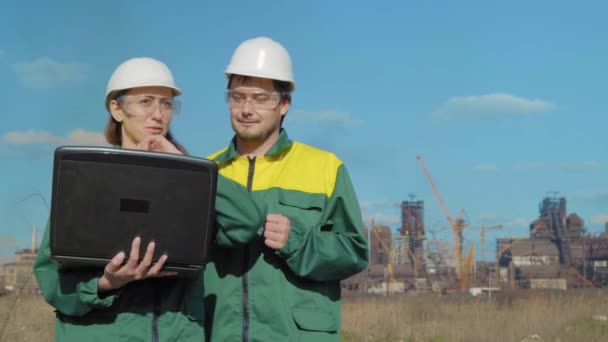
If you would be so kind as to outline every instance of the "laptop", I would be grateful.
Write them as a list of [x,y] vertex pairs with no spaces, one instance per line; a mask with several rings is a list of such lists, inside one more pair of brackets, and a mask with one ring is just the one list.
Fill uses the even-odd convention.
[[52,259],[60,264],[60,269],[103,267],[120,251],[124,251],[128,257],[132,241],[137,236],[141,236],[140,259],[142,261],[148,242],[155,241],[156,246],[153,260],[157,261],[164,252],[169,256],[162,270],[178,272],[178,276],[193,277],[199,273],[208,261],[211,244],[215,234],[214,227],[215,198],[218,170],[216,163],[210,160],[174,154],[114,148],[64,146],[56,149],[54,157],[50,227],[50,246]]

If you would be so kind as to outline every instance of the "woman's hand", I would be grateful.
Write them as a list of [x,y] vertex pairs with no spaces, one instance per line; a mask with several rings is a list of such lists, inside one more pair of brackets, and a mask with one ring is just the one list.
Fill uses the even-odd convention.
[[108,291],[120,288],[133,281],[144,279],[176,275],[176,272],[172,272],[160,271],[167,259],[167,255],[161,256],[157,262],[152,266],[152,262],[155,246],[154,242],[149,243],[144,257],[139,264],[139,251],[141,243],[141,237],[136,237],[132,243],[129,259],[126,264],[122,265],[126,255],[124,252],[119,252],[105,267],[103,276],[98,280],[98,292]]
[[137,145],[138,149],[151,151],[171,153],[178,154],[184,154],[165,137],[161,135],[150,135]]

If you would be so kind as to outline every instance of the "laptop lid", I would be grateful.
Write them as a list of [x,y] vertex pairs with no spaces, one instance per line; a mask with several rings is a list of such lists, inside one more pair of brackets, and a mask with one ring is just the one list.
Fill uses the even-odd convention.
[[87,147],[61,147],[55,150],[54,161],[50,229],[50,245],[52,258],[67,267],[105,266],[109,260],[121,250],[128,254],[133,237],[141,236],[140,261],[143,257],[147,245],[151,240],[156,242],[154,262],[165,252],[168,256],[164,270],[176,270],[182,274],[200,270],[207,262],[214,231],[214,211],[218,168],[214,161],[179,155],[126,149]]

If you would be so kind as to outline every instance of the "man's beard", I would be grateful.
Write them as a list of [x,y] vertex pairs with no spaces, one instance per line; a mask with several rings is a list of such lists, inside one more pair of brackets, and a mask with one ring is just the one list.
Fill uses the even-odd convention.
[[268,139],[272,134],[275,130],[276,127],[272,126],[268,127],[260,127],[260,123],[255,127],[245,127],[241,126],[238,130],[233,122],[232,126],[238,138],[243,141],[249,143],[262,143]]

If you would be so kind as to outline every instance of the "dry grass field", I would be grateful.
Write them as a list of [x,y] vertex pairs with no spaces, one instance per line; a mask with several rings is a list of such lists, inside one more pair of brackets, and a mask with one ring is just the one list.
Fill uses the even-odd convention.
[[54,341],[54,313],[52,308],[38,295],[22,295],[17,297],[13,294],[11,294],[0,297],[0,330],[0,342],[26,341],[28,342],[49,341]]
[[[484,298],[454,295],[439,296],[430,294],[414,296],[409,295],[346,297],[343,303],[343,328],[342,341],[349,342],[364,341],[443,342],[480,341],[484,342],[521,341],[568,342],[592,342],[608,341],[608,321],[603,320],[608,316],[608,291],[593,291],[541,292],[531,291],[505,292],[494,297],[491,302]],[[37,295],[24,295],[17,298],[13,295],[0,296],[0,320],[4,328],[0,341],[53,341],[53,310]]]
[[490,303],[486,298],[452,295],[439,297],[435,295],[410,296],[406,295],[383,297],[357,297],[345,298],[343,305],[343,341],[388,341],[465,342],[472,341],[493,342],[512,341],[579,342],[608,341],[608,322],[604,320],[608,315],[608,291],[601,290],[577,292],[573,291],[541,292],[530,290],[515,292],[505,292],[495,296]]

